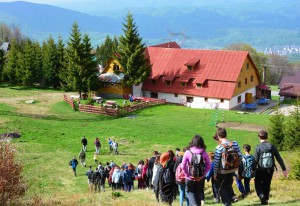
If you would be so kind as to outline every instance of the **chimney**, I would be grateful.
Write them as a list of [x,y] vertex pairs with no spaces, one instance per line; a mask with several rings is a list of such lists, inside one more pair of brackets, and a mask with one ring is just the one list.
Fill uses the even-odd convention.
[[263,84],[266,85],[266,64],[263,69]]

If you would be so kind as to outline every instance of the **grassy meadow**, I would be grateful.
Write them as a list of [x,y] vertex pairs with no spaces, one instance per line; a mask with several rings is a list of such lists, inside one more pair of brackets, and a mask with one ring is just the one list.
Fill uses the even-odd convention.
[[[268,126],[270,116],[263,114],[239,114],[234,111],[226,111],[218,113],[214,110],[192,109],[186,107],[171,105],[156,106],[139,111],[127,117],[112,117],[81,113],[72,110],[70,106],[63,101],[63,93],[55,90],[27,89],[2,86],[0,90],[0,134],[13,131],[19,132],[23,137],[11,141],[17,149],[17,160],[23,167],[23,176],[29,187],[22,201],[25,205],[30,205],[35,201],[47,205],[156,205],[154,194],[150,191],[143,191],[135,190],[130,193],[121,192],[121,197],[112,198],[111,188],[106,188],[106,192],[99,194],[89,192],[85,173],[87,169],[78,165],[77,170],[78,176],[74,177],[72,170],[68,165],[73,156],[77,156],[81,148],[81,139],[84,134],[88,138],[87,165],[96,166],[93,162],[93,154],[95,150],[93,144],[94,138],[99,137],[102,144],[99,159],[102,163],[113,160],[118,164],[125,162],[131,162],[136,165],[139,159],[150,158],[153,150],[164,152],[170,149],[186,147],[194,135],[199,134],[204,138],[209,152],[214,149],[216,145],[212,138],[216,130],[215,121],[236,122],[243,124],[250,124]],[[273,176],[270,204],[275,205],[298,205],[300,198],[299,188],[300,182],[282,179],[281,170]],[[237,140],[241,147],[246,142],[254,148],[258,144],[257,131],[236,130],[228,128],[227,130],[229,139]],[[252,180],[252,195],[240,201],[234,205],[258,205],[259,201],[255,194]],[[119,155],[114,155],[109,152],[108,138],[115,139],[119,144]],[[295,153],[287,152],[281,153],[289,169],[291,164],[296,158]],[[207,204],[213,204],[212,199],[211,183],[207,183],[205,192]],[[37,100],[32,105],[24,102],[29,99]],[[173,205],[179,205],[179,197]],[[235,185],[236,194],[240,195]]]

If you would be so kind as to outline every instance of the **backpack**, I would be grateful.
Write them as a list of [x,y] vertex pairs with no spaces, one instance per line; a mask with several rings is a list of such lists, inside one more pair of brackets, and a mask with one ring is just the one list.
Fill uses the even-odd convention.
[[205,165],[203,160],[202,153],[197,154],[192,152],[190,151],[192,150],[189,150],[192,155],[192,157],[190,167],[190,172],[191,176],[195,177],[199,178],[197,177],[202,177],[204,175]]
[[254,177],[253,176],[253,175],[251,171],[252,169],[253,161],[253,157],[254,156],[250,155],[249,156],[243,155],[242,160],[243,165],[243,169],[242,176],[248,178]]
[[260,168],[265,169],[272,169],[274,166],[274,162],[273,155],[271,151],[265,151],[267,152],[262,152],[260,156],[260,159],[259,164]]
[[132,182],[132,174],[129,170],[125,170],[124,173],[123,181],[126,183],[128,183]]
[[228,146],[225,144],[221,144],[222,148],[223,146],[223,151],[221,157],[221,171],[225,172],[225,174],[227,170],[227,172],[231,172],[231,170],[233,170],[232,172],[238,169],[239,167],[239,155],[237,151],[233,148],[233,143],[231,140],[228,145]]
[[101,175],[99,171],[94,173],[93,172],[93,177],[95,185],[96,184],[100,184]]
[[175,178],[173,174],[171,173],[173,173],[171,167],[166,167],[168,168],[162,168],[160,172],[161,172],[161,178],[162,184],[163,186],[169,184],[171,184],[175,182]]
[[91,170],[87,172],[88,178],[90,180],[94,179],[93,178],[93,173],[95,173]]
[[181,166],[182,164],[181,163],[177,166],[175,175],[176,181],[181,182],[185,182],[185,175],[184,174]]

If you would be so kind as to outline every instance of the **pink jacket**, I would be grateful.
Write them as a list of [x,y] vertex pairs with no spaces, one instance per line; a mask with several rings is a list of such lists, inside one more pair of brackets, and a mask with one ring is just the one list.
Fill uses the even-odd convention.
[[186,178],[192,180],[191,175],[189,171],[189,167],[191,163],[192,156],[191,152],[197,154],[202,153],[202,157],[205,164],[205,168],[204,173],[202,177],[205,177],[209,170],[210,170],[211,166],[210,159],[206,151],[202,148],[194,147],[194,146],[192,147],[184,153],[184,154],[181,166],[184,174],[185,174]]

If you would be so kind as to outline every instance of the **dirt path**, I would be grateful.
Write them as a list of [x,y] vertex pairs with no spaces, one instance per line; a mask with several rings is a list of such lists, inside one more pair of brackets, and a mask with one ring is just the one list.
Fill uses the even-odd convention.
[[266,126],[251,124],[246,124],[235,122],[221,122],[223,123],[218,123],[217,126],[220,127],[229,128],[238,130],[253,131],[259,132],[259,131],[263,129],[266,130],[267,128]]

